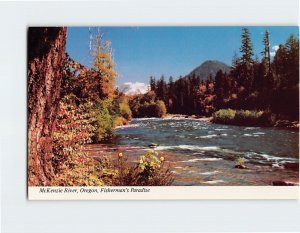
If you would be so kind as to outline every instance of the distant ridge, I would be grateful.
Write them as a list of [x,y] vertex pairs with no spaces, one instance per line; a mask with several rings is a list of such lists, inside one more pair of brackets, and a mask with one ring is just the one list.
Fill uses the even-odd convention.
[[221,70],[228,73],[230,71],[231,67],[222,62],[215,60],[207,60],[190,72],[190,76],[194,74],[197,76],[195,77],[199,76],[201,80],[207,80],[207,79],[211,74],[213,78],[219,70]]

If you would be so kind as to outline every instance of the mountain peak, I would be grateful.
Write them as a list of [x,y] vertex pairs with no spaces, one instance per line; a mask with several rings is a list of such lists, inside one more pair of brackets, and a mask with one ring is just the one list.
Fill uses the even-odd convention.
[[206,60],[192,71],[189,75],[191,75],[195,74],[195,75],[200,77],[201,80],[205,80],[211,75],[214,77],[219,70],[221,70],[228,73],[230,70],[230,66],[229,66],[222,62],[215,60]]

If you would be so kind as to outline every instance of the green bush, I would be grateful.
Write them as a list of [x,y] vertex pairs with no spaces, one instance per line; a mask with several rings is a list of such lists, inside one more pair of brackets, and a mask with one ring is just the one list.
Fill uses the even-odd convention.
[[166,107],[164,102],[160,100],[158,100],[155,104],[155,111],[156,109],[155,113],[156,117],[161,117],[165,116],[167,112]]
[[174,180],[173,174],[170,172],[169,166],[166,162],[164,157],[157,152],[153,150],[149,150],[143,155],[139,157],[138,163],[134,164],[128,161],[128,157],[119,152],[119,154],[117,163],[115,163],[114,169],[117,175],[112,181],[111,185],[116,186],[166,186],[171,185]]
[[128,125],[129,122],[123,117],[119,116],[115,118],[115,120],[114,125],[117,126],[121,126]]
[[97,105],[97,116],[96,114],[97,122],[97,131],[95,136],[94,141],[98,142],[109,141],[114,137],[115,117],[116,118],[114,110],[113,101],[109,99],[105,99],[100,101],[99,101]]
[[235,118],[234,120],[237,125],[257,126],[270,126],[274,124],[275,118],[274,114],[269,113],[271,112],[261,111],[254,111],[244,110],[240,110],[236,112]]
[[241,125],[245,124],[249,125],[253,125],[254,126],[260,124],[262,113],[263,115],[263,111],[254,111],[244,110],[240,110],[236,112],[234,120],[235,122],[235,124]]
[[213,122],[218,123],[224,124],[228,124],[232,123],[234,119],[236,114],[236,110],[228,109],[222,109],[220,110],[219,110],[214,113],[213,114]]
[[160,100],[157,100],[159,101],[149,103],[147,102],[143,104],[140,105],[137,112],[136,117],[163,117],[167,112],[166,107],[164,102]]
[[142,95],[137,95],[130,99],[129,101],[129,105],[132,112],[133,117],[141,118],[142,117],[163,117],[167,112],[167,110],[165,102],[161,100],[156,100],[155,102],[155,94],[152,90],[146,94]]
[[120,112],[121,117],[125,118],[128,122],[129,121],[132,119],[132,113],[130,108],[128,104],[128,102],[122,102],[119,104]]
[[83,151],[83,145],[92,142],[92,138],[95,133],[97,128],[95,126],[97,122],[95,108],[93,102],[81,100],[73,94],[70,94],[65,96],[60,100],[58,110],[56,117],[56,126],[53,137],[53,154],[52,163],[55,175],[50,184],[54,186],[90,186],[94,185],[96,186],[103,185],[103,181],[94,175],[94,161],[87,153]]
[[238,110],[226,109],[222,109],[220,110],[219,110],[213,114],[213,122],[223,124],[239,125],[244,126],[269,126],[273,125],[275,120],[275,116],[269,112],[263,111]]

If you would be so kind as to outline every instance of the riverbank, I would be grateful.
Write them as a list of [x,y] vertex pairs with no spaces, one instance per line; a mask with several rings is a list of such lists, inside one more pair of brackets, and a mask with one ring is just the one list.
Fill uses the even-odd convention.
[[208,117],[193,115],[174,114],[167,114],[163,117],[161,118],[166,119],[170,119],[181,120],[186,119],[202,121],[206,122],[210,122],[212,121],[212,117]]
[[221,124],[230,125],[244,126],[257,127],[269,127],[286,128],[294,130],[299,130],[299,121],[295,121],[288,119],[282,119],[282,116],[277,115],[267,111],[244,110],[226,109],[221,109],[213,113],[212,118],[212,122]]
[[218,116],[214,115],[210,117],[201,116],[195,115],[173,114],[167,114],[161,118],[165,119],[169,119],[182,120],[187,119],[214,123],[228,125],[246,126],[257,127],[265,127],[284,128],[289,129],[295,131],[299,131],[299,121],[297,121],[282,119],[273,120],[273,121],[269,120],[253,121],[253,118],[249,120],[247,117],[239,117],[239,119],[235,119],[234,116],[228,116],[228,114],[225,115],[227,116]]

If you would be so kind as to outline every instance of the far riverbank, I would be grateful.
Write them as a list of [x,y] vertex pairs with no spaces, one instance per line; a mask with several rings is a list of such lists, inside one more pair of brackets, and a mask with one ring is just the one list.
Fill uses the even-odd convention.
[[216,123],[227,125],[247,126],[258,127],[269,127],[280,128],[284,128],[296,131],[299,131],[299,121],[297,121],[282,119],[274,120],[274,122],[257,123],[249,122],[249,119],[245,118],[244,119],[240,119],[237,121],[233,119],[231,120],[227,120],[230,118],[226,116],[226,120],[223,120],[217,119],[213,116],[209,117],[196,115],[173,114],[167,114],[161,118],[166,119],[175,119],[179,120],[186,119],[201,121],[207,122]]

